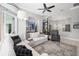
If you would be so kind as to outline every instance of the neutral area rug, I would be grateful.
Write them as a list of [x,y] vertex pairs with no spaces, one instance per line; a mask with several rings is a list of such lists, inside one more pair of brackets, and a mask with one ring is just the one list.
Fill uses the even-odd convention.
[[[58,55],[58,53],[60,50],[60,43],[59,42],[55,42],[54,40],[54,42],[50,41],[48,41],[35,47],[33,47],[37,52],[41,54],[44,53],[49,53],[47,54],[52,56],[53,55]],[[62,55],[61,53],[60,55]]]
[[69,56],[73,54],[71,53],[67,50],[65,50],[63,51],[60,46],[60,42],[52,41],[48,41],[35,47],[33,47],[39,54],[46,53],[50,56]]

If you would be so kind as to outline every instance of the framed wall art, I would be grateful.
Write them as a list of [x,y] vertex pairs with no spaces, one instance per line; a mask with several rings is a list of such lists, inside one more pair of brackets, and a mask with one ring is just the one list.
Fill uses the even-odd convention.
[[79,22],[77,22],[73,25],[73,29],[79,29]]
[[70,24],[66,24],[65,26],[65,30],[66,32],[70,32],[71,31],[70,26]]

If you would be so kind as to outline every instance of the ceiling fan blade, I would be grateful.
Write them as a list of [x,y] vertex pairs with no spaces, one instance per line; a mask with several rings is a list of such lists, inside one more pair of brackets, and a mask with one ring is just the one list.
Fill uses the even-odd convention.
[[56,6],[54,5],[47,8],[50,9]]
[[45,9],[47,9],[46,5],[47,4],[43,3]]
[[45,10],[43,8],[39,8],[38,10]]
[[47,10],[49,12],[53,12],[51,10]]
[[46,11],[44,10],[42,13],[44,13]]

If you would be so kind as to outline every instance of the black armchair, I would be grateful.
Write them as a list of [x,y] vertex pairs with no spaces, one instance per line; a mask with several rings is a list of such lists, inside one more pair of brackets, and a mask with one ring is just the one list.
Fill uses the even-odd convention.
[[51,33],[51,40],[54,41],[60,41],[60,36],[58,30],[53,30]]
[[16,56],[32,56],[32,50],[28,49],[23,45],[18,45],[20,46],[14,46],[14,50],[16,54]]
[[20,39],[19,35],[14,35],[16,36],[11,36],[12,39],[14,43],[14,49],[16,56],[32,56],[32,50],[29,49],[23,45],[16,45],[21,42],[21,37]]

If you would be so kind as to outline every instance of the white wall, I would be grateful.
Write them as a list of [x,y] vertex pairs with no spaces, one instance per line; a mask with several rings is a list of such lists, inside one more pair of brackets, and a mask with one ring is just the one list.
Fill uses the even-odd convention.
[[4,35],[4,31],[3,22],[3,14],[1,8],[0,10],[0,40],[2,40],[4,36],[2,35]]
[[25,36],[26,34],[26,21],[24,20],[18,19],[18,33],[22,39],[22,40],[26,38]]
[[38,24],[37,28],[38,32],[42,32],[43,26],[43,19],[39,19],[37,23]]
[[[71,10],[65,15],[63,16],[66,18],[61,17],[63,18],[59,20],[60,19],[53,21],[53,18],[51,18],[52,22],[52,27],[54,24],[56,28],[57,26],[56,30],[57,28],[60,32],[60,35],[64,37],[75,39],[79,39],[79,29],[73,29],[73,25],[75,22],[79,22],[79,9],[75,10]],[[64,24],[65,25],[66,24],[70,24],[71,28],[71,31],[70,32],[66,32],[62,30]],[[58,18],[60,16],[59,14]],[[55,25],[56,24],[58,25]]]
[[[79,39],[79,35],[78,37],[79,33],[79,29],[73,29],[73,25],[77,22],[79,22],[79,17],[74,17],[73,15],[72,19],[64,20],[58,23],[58,25],[61,24],[61,25],[70,24],[71,28],[71,31],[70,32],[66,32],[60,31],[60,34],[68,38],[70,38]],[[60,28],[59,25],[58,27]]]
[[0,41],[1,39],[1,11],[0,13]]

